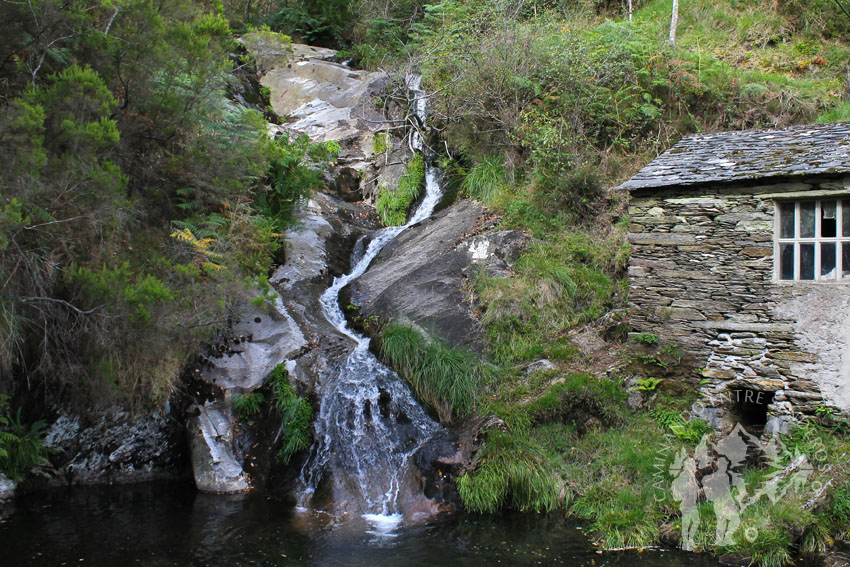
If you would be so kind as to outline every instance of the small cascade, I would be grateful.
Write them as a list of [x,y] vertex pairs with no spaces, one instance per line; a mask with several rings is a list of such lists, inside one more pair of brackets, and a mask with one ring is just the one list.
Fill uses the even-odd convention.
[[[324,316],[341,333],[351,338],[356,344],[338,374],[323,380],[318,392],[321,406],[314,424],[316,441],[301,472],[302,492],[299,503],[304,506],[310,503],[320,483],[332,482],[334,492],[341,490],[359,501],[359,514],[373,527],[375,535],[389,535],[402,520],[400,494],[413,456],[441,427],[424,412],[400,377],[392,370],[381,363],[369,350],[370,339],[349,328],[339,303],[339,292],[348,284],[362,275],[384,246],[409,227],[431,216],[442,195],[439,180],[439,170],[429,165],[426,169],[426,191],[421,203],[406,225],[382,229],[365,248],[359,241],[352,258],[354,266],[350,273],[336,279],[320,298]],[[425,123],[428,99],[419,88],[420,76],[410,76],[408,86],[415,97],[415,111],[421,124]],[[415,128],[411,134],[410,144],[416,151],[422,151],[423,139]]]

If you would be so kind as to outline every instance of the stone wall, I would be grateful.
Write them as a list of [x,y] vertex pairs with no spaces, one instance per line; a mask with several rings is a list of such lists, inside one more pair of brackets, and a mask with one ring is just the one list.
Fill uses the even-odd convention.
[[774,282],[773,238],[775,198],[815,198],[848,191],[843,180],[820,178],[791,183],[635,190],[630,203],[630,239],[632,250],[629,271],[630,289],[629,320],[635,331],[656,333],[664,341],[676,342],[701,365],[702,399],[693,411],[718,427],[728,427],[735,419],[731,397],[742,389],[764,392],[764,400],[770,400],[768,430],[780,430],[798,413],[810,413],[823,402],[850,411],[850,283]]

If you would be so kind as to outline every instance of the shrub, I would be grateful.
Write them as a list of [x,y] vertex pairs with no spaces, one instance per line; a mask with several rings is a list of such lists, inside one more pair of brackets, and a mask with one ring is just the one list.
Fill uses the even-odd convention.
[[311,192],[323,186],[322,169],[327,161],[339,153],[339,146],[334,141],[323,144],[311,143],[305,134],[292,141],[286,135],[276,141],[276,156],[271,160],[268,173],[269,187],[267,191],[259,192],[255,200],[255,208],[265,216],[273,220],[277,231],[282,232],[291,225],[294,219],[295,208],[299,201],[309,196]]

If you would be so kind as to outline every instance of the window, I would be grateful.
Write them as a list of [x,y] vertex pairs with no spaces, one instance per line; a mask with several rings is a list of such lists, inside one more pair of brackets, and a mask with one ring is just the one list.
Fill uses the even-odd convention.
[[801,201],[778,201],[776,207],[777,217],[775,239],[776,278],[780,280],[825,281],[850,280],[850,198]]

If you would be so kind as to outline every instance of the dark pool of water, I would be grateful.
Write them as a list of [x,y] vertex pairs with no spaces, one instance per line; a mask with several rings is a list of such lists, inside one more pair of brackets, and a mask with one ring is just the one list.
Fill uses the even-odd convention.
[[263,495],[223,496],[197,494],[191,484],[156,484],[152,485],[58,490],[29,495],[18,502],[13,513],[0,521],[0,566],[47,566],[118,567],[131,566],[309,566],[396,567],[438,566],[442,567],[567,565],[578,567],[626,566],[668,567],[717,565],[711,558],[672,551],[596,553],[577,525],[557,517],[516,514],[500,516],[457,516],[437,522],[399,529],[393,537],[370,535],[357,521],[340,526],[312,513],[299,512]]

